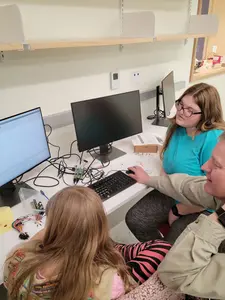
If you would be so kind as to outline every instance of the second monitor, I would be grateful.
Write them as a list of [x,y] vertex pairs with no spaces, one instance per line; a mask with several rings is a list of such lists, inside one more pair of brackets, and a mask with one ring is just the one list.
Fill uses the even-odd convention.
[[112,160],[126,153],[111,146],[112,141],[113,142],[142,132],[142,124],[140,100],[139,90],[130,92],[82,101],[71,103],[72,112],[74,121],[78,145],[78,150],[81,152],[92,149],[99,146],[99,152],[93,154],[102,161]]
[[[162,80],[161,85],[156,87],[156,109],[153,116],[149,116],[148,119],[155,119],[152,124],[154,125],[163,126],[168,126],[170,122],[167,118],[170,114],[172,108],[175,102],[175,90],[174,75],[173,71],[172,71]],[[160,97],[162,94],[162,105],[160,105]]]

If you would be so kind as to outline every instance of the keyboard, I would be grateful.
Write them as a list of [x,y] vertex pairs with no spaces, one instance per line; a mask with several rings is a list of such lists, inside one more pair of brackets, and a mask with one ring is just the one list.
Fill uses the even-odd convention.
[[93,189],[100,197],[103,201],[104,201],[121,192],[136,183],[136,181],[132,178],[128,176],[124,173],[122,171],[118,171],[98,181],[93,184],[89,185],[89,188]]

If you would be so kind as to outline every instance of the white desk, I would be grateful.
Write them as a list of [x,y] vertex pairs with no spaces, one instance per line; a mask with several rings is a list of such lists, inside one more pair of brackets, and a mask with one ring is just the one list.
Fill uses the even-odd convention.
[[[108,167],[104,169],[105,174],[118,170],[126,170],[128,166],[143,165],[144,169],[151,175],[158,175],[160,170],[161,164],[158,154],[147,154],[139,155],[133,153],[133,147],[131,142],[131,138],[128,138],[114,143],[114,146],[126,152],[127,154],[119,158],[112,161]],[[136,183],[136,184],[111,198],[103,202],[104,208],[107,215],[111,214],[135,198],[138,200],[140,199],[151,190],[144,185]],[[61,147],[61,155],[64,154],[69,153],[69,148],[72,141],[76,139],[73,124],[53,131],[49,139],[52,143]],[[0,284],[2,281],[2,267],[4,263],[5,257],[12,247],[21,242],[15,229],[12,230],[0,236]],[[164,138],[167,129],[163,127],[153,126],[148,124],[148,129],[144,132],[155,133]],[[66,186],[61,179],[60,184],[53,188],[44,188],[42,189],[49,198],[58,191]],[[43,163],[25,175],[24,180],[35,176],[42,170],[46,163]],[[13,208],[14,217],[15,219],[24,215],[22,204],[19,204]],[[57,170],[53,167],[51,167],[43,174],[55,177],[57,178]],[[68,161],[68,166],[74,166],[78,163],[78,159],[72,156]],[[73,184],[71,175],[65,175],[64,177],[67,183],[72,185]],[[51,148],[52,157],[57,156],[57,149]],[[46,179],[40,179],[38,183],[49,184],[53,181],[46,182]],[[97,161],[93,163],[93,167],[97,167],[101,164]],[[90,164],[91,160],[91,156],[85,156]],[[75,144],[73,148],[73,153],[78,151]],[[38,188],[32,185],[32,180],[28,184],[38,190]],[[37,231],[41,229],[38,227]],[[34,230],[31,234],[35,233]]]

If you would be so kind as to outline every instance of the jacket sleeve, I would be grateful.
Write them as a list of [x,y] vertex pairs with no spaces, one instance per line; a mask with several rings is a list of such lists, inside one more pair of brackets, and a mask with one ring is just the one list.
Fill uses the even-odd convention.
[[222,226],[205,215],[201,215],[194,223],[190,224],[180,236],[159,267],[158,271],[161,281],[167,286],[179,292],[201,297],[206,298],[221,299],[225,299],[225,290],[224,286],[225,280],[225,254],[218,253],[219,246],[225,238],[225,230]]
[[186,205],[196,205],[200,206],[204,208],[209,208],[215,210],[221,206],[221,201],[206,193],[204,189],[204,186],[206,182],[206,176],[189,176],[185,174],[172,174],[174,175],[162,176],[154,176],[150,178],[148,185],[149,186],[158,190],[162,193],[167,195],[175,199],[179,199],[180,202]]

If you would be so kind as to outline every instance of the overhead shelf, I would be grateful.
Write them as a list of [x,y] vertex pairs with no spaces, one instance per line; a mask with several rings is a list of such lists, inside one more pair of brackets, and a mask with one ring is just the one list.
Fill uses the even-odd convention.
[[10,44],[9,43],[7,44],[0,44],[0,51],[20,51],[24,50],[23,45],[19,43],[15,44],[17,43],[13,44],[14,43]]
[[0,51],[13,51],[18,50],[16,51],[31,50],[51,49],[68,48],[91,47],[108,46],[119,45],[138,44],[151,43],[155,42],[172,41],[182,40],[194,38],[206,37],[208,35],[202,34],[203,35],[183,34],[172,35],[160,35],[153,38],[126,38],[122,37],[114,38],[109,38],[90,40],[79,40],[69,41],[65,40],[59,41],[28,41],[23,44],[16,43],[18,44],[0,44]]
[[155,37],[155,40],[159,42],[168,41],[184,40],[186,39],[206,37],[210,35],[206,34],[169,34],[167,35],[160,35]]
[[31,40],[25,36],[25,31],[22,14],[18,5],[12,4],[14,5],[8,5],[0,6],[0,51],[14,51],[49,49],[66,48],[89,47],[120,45],[147,43],[169,41],[183,40],[191,38],[197,38],[204,37],[215,34],[218,29],[218,20],[216,16],[210,15],[205,15],[191,16],[188,24],[186,33],[170,34],[155,34],[155,17],[154,13],[150,11],[130,13],[124,13],[123,18],[123,27],[121,36],[117,37],[108,37],[84,39],[76,38],[78,39],[65,40],[61,39],[57,40],[43,40],[41,41]]
[[217,67],[215,68],[214,68],[202,70],[198,72],[193,74],[191,78],[191,81],[197,81],[208,78],[212,76],[224,74],[225,72],[225,67]]
[[73,48],[82,47],[87,47],[104,46],[121,45],[132,44],[145,43],[149,43],[153,42],[153,38],[136,38],[114,37],[112,38],[106,38],[90,40],[65,41],[44,41],[40,42],[32,41],[28,42],[29,45],[31,50],[45,49],[60,48],[70,48],[75,47]]

